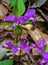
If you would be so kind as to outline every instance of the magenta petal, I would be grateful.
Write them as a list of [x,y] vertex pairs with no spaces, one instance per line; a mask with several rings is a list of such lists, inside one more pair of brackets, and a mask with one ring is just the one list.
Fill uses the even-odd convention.
[[[32,17],[35,14],[35,9],[28,9],[27,12],[25,13],[25,15],[19,18],[19,22],[20,22],[20,24],[24,24],[24,23],[26,20],[32,20],[32,22],[36,22],[36,19]],[[32,17],[32,18],[31,18]]]
[[42,48],[37,45],[39,44],[35,43],[32,43],[31,46],[37,49],[37,54],[40,54],[42,52]]
[[12,28],[16,28],[16,23],[13,23]]
[[6,17],[5,16],[4,21],[14,21],[15,17],[14,15],[10,15]]
[[28,19],[32,16],[23,16],[19,18],[19,20],[20,24],[24,24],[26,22],[24,21],[30,20]]
[[45,64],[48,65],[48,63]]
[[43,62],[46,63],[48,62],[48,59],[43,59],[45,58],[41,59],[45,61]]
[[34,13],[36,12],[35,9],[28,9],[24,16],[30,16],[30,17],[36,14]]
[[22,40],[20,40],[21,45],[27,44]]
[[12,26],[12,28],[16,28],[16,24],[19,22],[18,18],[15,17],[14,22]]
[[24,23],[26,20],[23,16],[19,18],[19,20],[20,24],[24,24]]
[[33,42],[29,44],[31,45],[29,46],[31,46],[35,48],[36,47],[34,42]]
[[6,46],[2,45],[2,48],[6,48]]
[[28,20],[31,20],[34,24],[36,21],[36,19],[32,17]]
[[28,46],[27,45],[24,49],[27,54],[31,53],[30,52],[30,50]]
[[41,64],[39,65],[44,65],[45,62],[46,64],[46,62],[43,58],[39,63]]
[[39,65],[45,65],[41,62],[43,61],[38,62],[41,64]]
[[41,63],[48,63],[48,60],[43,58],[40,62]]
[[12,48],[13,44],[12,46],[12,42],[6,42],[6,45],[11,48]]
[[17,48],[19,50],[23,49],[21,48],[23,47],[19,45]]
[[37,54],[41,54],[42,50],[43,49],[37,49]]
[[19,22],[19,18],[15,17],[14,22],[14,23],[18,23]]
[[44,65],[45,62],[46,64],[47,65],[48,65],[48,60],[43,58],[39,63],[41,64],[39,65]]
[[12,51],[14,54],[18,51],[16,47],[13,46],[12,49]]
[[21,44],[21,48],[24,49],[27,54],[31,53],[30,52],[30,49],[29,48],[23,40],[20,41]]
[[45,43],[45,39],[43,37],[40,41],[40,47],[42,47],[43,48]]
[[48,59],[48,52],[42,52],[42,54],[43,58]]
[[24,45],[26,44],[22,45],[22,50],[23,48],[28,55],[30,52],[30,48],[26,45]]

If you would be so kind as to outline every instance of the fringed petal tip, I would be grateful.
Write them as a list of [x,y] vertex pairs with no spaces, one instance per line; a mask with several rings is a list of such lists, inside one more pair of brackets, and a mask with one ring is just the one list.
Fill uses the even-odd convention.
[[37,21],[36,18],[32,17],[28,20],[31,20],[33,24],[34,23]]
[[12,28],[16,28],[16,24],[15,22],[12,26]]
[[40,47],[42,47],[43,48],[45,44],[45,39],[43,37],[40,41]]

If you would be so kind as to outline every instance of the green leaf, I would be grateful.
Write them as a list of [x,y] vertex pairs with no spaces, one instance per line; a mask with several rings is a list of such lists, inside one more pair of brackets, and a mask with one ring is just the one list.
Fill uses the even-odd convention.
[[17,44],[15,40],[12,41],[14,46],[17,46]]
[[42,51],[46,51],[47,45],[44,45],[43,49],[42,50]]
[[33,23],[32,22],[28,20],[23,24],[25,25]]
[[13,6],[16,4],[16,0],[10,0],[10,5]]
[[10,51],[12,49],[8,47],[6,49]]
[[8,60],[0,61],[0,65],[13,65],[13,60],[9,59]]
[[13,8],[13,13],[15,16],[20,17],[25,11],[25,6],[23,2],[23,0],[16,0],[16,3],[14,7]]
[[31,6],[30,7],[34,8],[42,6],[46,1],[47,0],[35,0],[35,3]]
[[18,35],[21,35],[22,34],[22,30],[21,26],[18,25],[17,27],[13,29],[13,32]]
[[27,0],[23,0],[24,4]]
[[[16,0],[10,0],[10,5],[13,6],[16,4]],[[22,0],[24,4],[26,1],[26,0]]]
[[14,46],[17,46],[21,44],[19,43],[18,43],[14,40],[12,41]]
[[33,53],[36,54],[37,50],[35,49],[33,49]]
[[12,22],[2,22],[1,24],[4,26],[10,26],[14,23]]

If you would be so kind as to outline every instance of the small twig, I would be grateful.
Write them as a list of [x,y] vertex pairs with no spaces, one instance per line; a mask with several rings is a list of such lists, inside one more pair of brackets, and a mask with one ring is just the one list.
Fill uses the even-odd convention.
[[27,55],[23,58],[25,58],[28,64],[29,65],[31,65]]
[[31,54],[29,54],[30,62],[35,62],[33,58],[33,55]]
[[9,12],[12,12],[10,8],[3,3],[2,5],[7,8]]
[[31,4],[30,0],[27,1],[29,2],[28,9],[30,8],[30,4]]
[[41,14],[41,15],[46,21],[47,23],[48,21],[48,19],[41,9],[37,9],[37,12],[38,10],[39,14]]

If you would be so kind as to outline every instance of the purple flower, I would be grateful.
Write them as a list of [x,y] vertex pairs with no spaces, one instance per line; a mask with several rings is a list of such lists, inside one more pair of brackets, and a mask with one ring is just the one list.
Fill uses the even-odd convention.
[[43,52],[42,55],[43,58],[48,59],[48,52]]
[[42,53],[42,50],[45,44],[45,39],[43,37],[40,41],[40,45],[39,45],[36,43],[33,44],[31,43],[33,47],[37,48],[37,54],[38,54]]
[[11,15],[10,15],[4,18],[4,21],[14,21],[14,25],[13,23],[12,27],[15,28],[17,23],[24,24],[26,20],[31,20],[33,23],[37,21],[36,20],[33,16],[34,16],[36,11],[34,10],[36,9],[28,9],[26,13],[22,16],[19,18],[15,17],[17,16]]
[[4,21],[14,21],[16,17],[14,15],[10,15],[6,17],[5,16]]
[[11,48],[13,47],[12,42],[6,42],[6,45]]
[[37,55],[38,54],[42,53],[42,50],[45,44],[45,39],[43,37],[40,41],[40,45],[37,51]]
[[45,44],[45,39],[43,37],[40,41],[40,47],[43,48]]
[[23,40],[20,41],[21,45],[21,47],[20,45],[21,49],[25,50],[25,51],[28,55],[30,53],[30,49]]
[[39,65],[44,65],[45,62],[43,58],[39,63],[41,64]]
[[44,65],[44,64],[48,65],[48,52],[46,52],[42,51],[43,48],[45,44],[45,39],[43,37],[40,41],[40,45],[38,45],[35,43],[32,44],[31,42],[32,47],[37,48],[37,54],[40,54],[41,52],[42,57],[41,61],[40,62],[39,61],[40,65]]
[[15,54],[18,50],[14,45],[12,48],[12,52]]
[[16,23],[13,23],[12,27],[15,28],[16,28]]
[[28,9],[24,16],[25,16],[29,17],[28,16],[30,17],[36,14],[34,13],[36,12],[35,9]]
[[[47,64],[46,65],[48,64],[48,59],[47,59],[43,57],[41,61],[39,62],[40,64],[41,65]],[[44,51],[44,53],[45,53],[45,52]],[[43,56],[43,55],[42,54],[42,56]]]
[[11,50],[14,54],[18,51],[17,47],[16,47],[11,43],[13,42],[6,42],[6,46],[2,46],[2,48],[7,48],[7,47],[11,48]]
[[38,54],[42,53],[42,50],[45,44],[45,39],[43,37],[40,41],[40,45],[37,51]]
[[45,64],[48,65],[48,63]]
[[31,17],[30,19],[34,24],[36,21],[37,20],[33,17]]
[[25,51],[28,55],[30,53],[30,49],[29,48],[23,40],[21,40],[20,43],[21,44],[17,47],[12,44],[12,42],[6,42],[6,46],[2,46],[2,48],[7,48],[7,47],[11,48],[11,49],[14,54],[18,51],[22,49],[25,50]]

